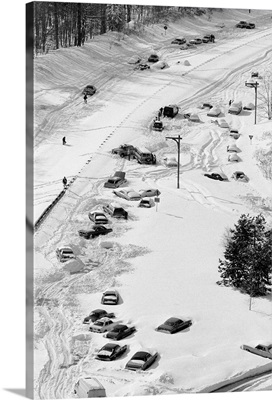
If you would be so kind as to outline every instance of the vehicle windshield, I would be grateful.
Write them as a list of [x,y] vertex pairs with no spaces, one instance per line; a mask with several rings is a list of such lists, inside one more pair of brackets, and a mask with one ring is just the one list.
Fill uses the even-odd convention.
[[99,326],[103,326],[104,324],[104,322],[100,321],[96,321],[94,325]]
[[137,352],[133,357],[132,359],[135,360],[141,360],[139,361],[147,360],[149,356],[149,354],[145,352]]

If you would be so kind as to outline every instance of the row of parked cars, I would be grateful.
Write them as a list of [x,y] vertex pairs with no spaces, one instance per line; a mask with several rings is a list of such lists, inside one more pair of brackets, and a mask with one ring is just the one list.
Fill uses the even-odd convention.
[[[89,332],[104,334],[105,338],[115,342],[120,341],[132,335],[137,331],[135,326],[129,326],[118,321],[114,322],[115,314],[111,312],[110,313],[103,309],[94,309],[83,321],[84,324],[89,324]],[[135,353],[126,364],[125,368],[136,371],[137,370],[147,370],[154,362],[159,354],[155,351],[147,351],[143,349]],[[122,346],[112,342],[108,342],[96,353],[95,358],[102,361],[112,361],[117,359],[129,351],[127,344]],[[175,334],[190,327],[192,324],[192,320],[185,320],[175,317],[171,317],[154,329],[159,332],[170,334]],[[118,291],[111,289],[106,291],[102,294],[101,303],[111,305],[118,305],[120,297]]]
[[187,41],[184,37],[182,38],[178,38],[174,39],[171,43],[172,44],[184,45],[184,49],[187,45],[187,47],[190,47],[190,45],[197,45],[203,43],[207,43],[211,42],[213,43],[215,39],[215,36],[212,34],[208,34],[201,38],[197,37],[197,38],[192,39],[187,42]]
[[255,28],[255,24],[253,23],[249,23],[245,21],[240,21],[235,25],[237,28],[248,29],[253,29]]

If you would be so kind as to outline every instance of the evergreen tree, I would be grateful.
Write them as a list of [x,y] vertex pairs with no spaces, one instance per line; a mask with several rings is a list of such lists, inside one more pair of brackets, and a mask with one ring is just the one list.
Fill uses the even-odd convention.
[[271,285],[271,266],[272,230],[266,230],[266,223],[265,219],[261,214],[254,217],[243,214],[238,221],[234,229],[230,229],[224,254],[225,260],[219,259],[219,265],[218,270],[220,274],[221,280],[216,283],[228,286],[232,286],[248,294],[252,297],[264,295],[268,292],[268,285]]

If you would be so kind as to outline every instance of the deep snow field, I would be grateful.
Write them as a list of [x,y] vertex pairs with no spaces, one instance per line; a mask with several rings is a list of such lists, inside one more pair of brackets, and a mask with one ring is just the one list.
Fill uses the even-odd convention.
[[[218,286],[218,259],[223,256],[222,237],[226,228],[233,227],[242,213],[256,214],[262,213],[271,224],[272,185],[259,166],[256,151],[271,151],[272,125],[262,108],[258,107],[257,124],[254,126],[254,111],[244,111],[239,115],[228,115],[228,103],[230,99],[254,102],[254,90],[245,87],[245,82],[256,69],[261,76],[272,67],[272,12],[239,10],[224,10],[223,14],[216,11],[209,22],[206,18],[185,19],[170,25],[165,35],[162,26],[150,26],[138,37],[111,32],[88,41],[82,48],[61,49],[35,59],[34,101],[35,123],[34,206],[35,222],[62,189],[62,176],[73,181],[65,195],[37,230],[34,237],[35,245],[35,398],[72,398],[74,385],[80,376],[97,376],[110,397],[209,392],[227,383],[271,370],[271,361],[240,350],[240,345],[272,340],[272,320],[271,297],[253,299],[251,312],[249,308],[249,297],[235,290]],[[111,189],[103,188],[105,180],[117,170],[125,171],[129,186],[135,189],[156,188],[161,191],[159,206],[148,209],[137,208],[137,203],[117,199],[130,215],[128,221],[109,220],[113,233],[89,241],[79,237],[78,230],[92,226],[87,214],[93,207],[117,200]],[[103,335],[91,333],[81,321],[92,310],[100,307],[101,291],[115,287],[122,297],[120,305],[104,307],[116,314],[118,320],[136,326],[136,333],[122,342],[129,346],[129,352],[116,362],[104,363],[94,359],[95,352],[107,342]],[[143,145],[157,155],[157,165],[142,165],[111,155],[111,149],[123,143]],[[189,122],[179,115],[173,119],[163,118],[165,128],[162,134],[151,130],[151,123],[160,107],[176,103],[183,112],[197,112],[200,123]],[[124,366],[133,354],[141,348],[156,350],[160,356],[149,370],[140,373],[125,370]],[[155,328],[171,316],[192,319],[193,323],[189,329],[172,336],[156,332]],[[172,38],[201,36],[213,31],[217,41],[213,44],[203,44],[195,49],[180,51],[177,45],[170,45]],[[222,110],[221,117],[242,134],[236,142],[229,134],[229,129],[224,129],[211,122],[206,110],[198,107],[208,101]],[[59,264],[54,251],[61,244],[71,245],[83,269],[78,273],[69,273],[69,264]],[[135,53],[146,59],[153,50],[170,66],[160,71],[154,63],[150,70],[138,71],[128,61]],[[165,156],[177,156],[177,145],[164,136],[182,136],[181,149],[180,188],[177,190],[177,171],[162,164]],[[226,146],[235,142],[239,148],[240,163],[228,163]],[[272,390],[272,379],[263,378],[243,390]],[[228,182],[213,181],[204,176],[204,172],[223,171],[229,178]],[[81,91],[88,84],[95,84],[98,92],[84,104]],[[256,22],[256,29],[250,31],[232,28],[240,20]],[[232,181],[231,176],[235,170],[243,170],[249,178],[249,183]],[[108,249],[101,246],[106,240],[113,246]],[[62,145],[62,136],[67,138],[67,146]]]

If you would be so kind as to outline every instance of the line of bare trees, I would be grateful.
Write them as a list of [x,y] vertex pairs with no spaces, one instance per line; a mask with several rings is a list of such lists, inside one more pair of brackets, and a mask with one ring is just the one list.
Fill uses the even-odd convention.
[[34,2],[34,54],[46,53],[50,50],[57,49],[61,47],[82,46],[87,39],[110,31],[126,32],[127,27],[129,22],[133,19],[136,27],[159,22],[166,24],[170,20],[174,20],[180,18],[185,15],[198,15],[205,14],[212,15],[213,9],[206,8],[186,7],[156,6],[134,5],[110,4],[45,2]]

